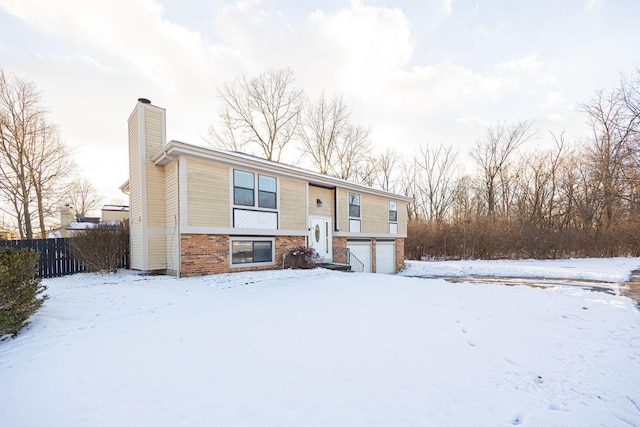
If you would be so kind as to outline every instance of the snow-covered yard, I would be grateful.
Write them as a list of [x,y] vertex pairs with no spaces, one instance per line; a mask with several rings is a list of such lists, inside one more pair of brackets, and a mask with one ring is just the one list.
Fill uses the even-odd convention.
[[[46,280],[50,301],[33,317],[31,326],[17,337],[0,343],[0,426],[430,426],[481,426],[522,425],[537,426],[640,425],[640,313],[632,301],[620,296],[567,287],[537,288],[488,284],[451,284],[442,280],[368,274],[288,270],[179,279],[138,275],[128,272],[105,276],[86,274]],[[619,281],[640,265],[640,258],[607,260],[533,261],[466,264],[412,263],[404,275],[435,274],[437,269],[466,269],[464,274],[502,275],[564,277]]]

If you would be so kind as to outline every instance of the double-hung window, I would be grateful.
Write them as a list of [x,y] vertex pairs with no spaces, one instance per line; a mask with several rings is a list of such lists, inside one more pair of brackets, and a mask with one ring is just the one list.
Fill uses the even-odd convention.
[[277,198],[276,179],[273,177],[262,175],[258,175],[258,207],[265,208],[276,209],[277,205]]
[[348,203],[349,225],[349,232],[361,232],[361,201],[360,194],[354,193],[348,193]]
[[234,205],[253,206],[255,205],[255,179],[253,173],[238,170],[234,170]]
[[397,234],[398,230],[398,219],[397,202],[395,201],[389,201],[389,233],[392,234]]

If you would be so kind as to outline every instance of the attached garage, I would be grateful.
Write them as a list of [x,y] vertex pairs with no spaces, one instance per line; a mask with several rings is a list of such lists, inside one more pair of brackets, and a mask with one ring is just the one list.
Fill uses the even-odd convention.
[[[372,272],[372,259],[371,240],[347,240],[347,248],[353,256],[354,255],[364,265],[363,270],[365,272]],[[356,272],[355,268],[354,263],[352,261],[352,269]]]
[[376,240],[376,272],[386,274],[395,274],[395,242],[392,240]]

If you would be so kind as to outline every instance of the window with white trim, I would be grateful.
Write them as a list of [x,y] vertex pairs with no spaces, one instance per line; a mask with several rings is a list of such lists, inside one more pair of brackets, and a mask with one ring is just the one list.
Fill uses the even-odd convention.
[[361,232],[361,199],[360,194],[350,192],[348,195],[348,205],[349,227],[349,232]]
[[260,240],[232,239],[231,244],[231,262],[233,266],[262,263],[274,263],[274,239]]
[[389,222],[397,222],[397,202],[393,201],[389,201]]
[[262,175],[258,175],[258,206],[262,208],[276,209],[277,205],[277,193],[276,178],[268,176]]
[[389,233],[392,234],[397,234],[398,232],[398,219],[397,202],[395,201],[389,201]]
[[234,186],[234,205],[255,206],[255,190],[254,174],[252,173],[239,170],[234,170],[233,176]]
[[252,173],[240,170],[234,169],[233,173],[234,199],[234,205],[264,208],[273,210],[277,209],[277,181],[275,177]]

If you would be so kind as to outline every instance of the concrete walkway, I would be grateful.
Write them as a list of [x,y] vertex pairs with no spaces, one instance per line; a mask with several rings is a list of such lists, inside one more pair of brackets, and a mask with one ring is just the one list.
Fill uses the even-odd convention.
[[640,270],[636,270],[632,272],[632,273],[629,281],[620,283],[619,285],[620,293],[624,296],[628,297],[634,300],[640,310]]

